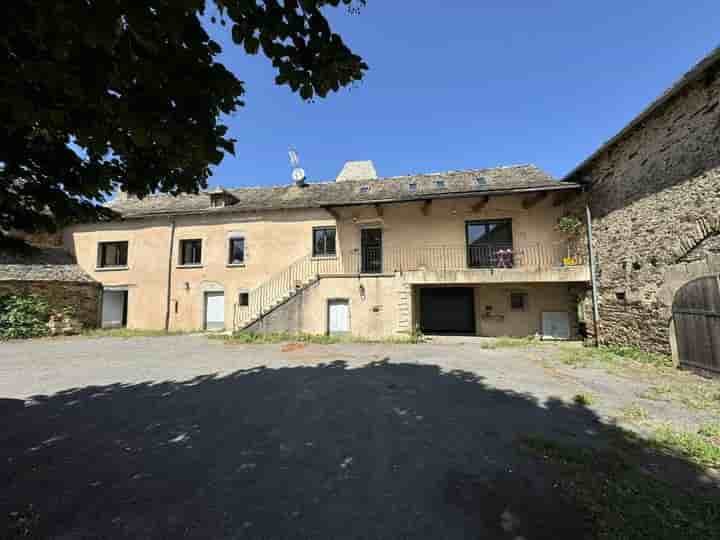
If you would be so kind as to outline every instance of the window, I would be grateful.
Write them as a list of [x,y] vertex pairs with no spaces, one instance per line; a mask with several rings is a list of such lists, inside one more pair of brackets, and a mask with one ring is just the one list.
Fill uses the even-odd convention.
[[470,267],[483,268],[493,267],[502,268],[508,268],[513,266],[512,255],[513,242],[512,233],[512,223],[510,219],[502,220],[472,221],[466,223],[467,251],[468,264]]
[[122,242],[101,242],[98,246],[98,260],[97,264],[99,268],[116,267],[123,267],[127,266],[127,260],[128,244],[127,240]]
[[527,308],[527,293],[521,292],[511,292],[510,295],[510,306],[512,311],[525,311]]
[[408,186],[408,190],[411,192],[416,192],[417,190],[417,184],[415,183],[410,183]]
[[180,240],[180,265],[200,265],[202,260],[201,256],[202,254],[202,241],[198,239],[194,239],[190,240]]
[[249,306],[249,293],[247,292],[240,292],[239,295],[239,300],[238,302],[240,307],[245,307]]
[[484,185],[487,183],[486,178],[482,176],[479,176],[475,178],[475,181],[477,185]]
[[334,228],[317,228],[313,230],[313,256],[317,257],[320,256],[332,256],[336,255],[336,229]]
[[231,238],[229,241],[229,253],[228,264],[234,265],[235,264],[244,264],[244,259],[245,251],[244,238]]
[[222,195],[218,195],[214,194],[210,196],[211,207],[224,207],[225,205],[225,197]]
[[444,180],[436,180],[435,182],[435,186],[438,188],[445,188],[446,186],[446,184]]
[[365,194],[369,193],[370,188],[368,187],[370,186],[361,186],[359,190],[359,191],[361,194]]

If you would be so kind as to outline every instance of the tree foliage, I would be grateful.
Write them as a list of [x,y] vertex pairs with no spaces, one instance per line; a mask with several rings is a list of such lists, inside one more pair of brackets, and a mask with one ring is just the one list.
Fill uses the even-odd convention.
[[48,333],[47,323],[49,316],[49,307],[46,301],[34,295],[22,296],[16,295],[0,296],[0,339],[6,339],[27,338],[43,336]]
[[242,107],[243,83],[217,60],[221,47],[208,34],[203,24],[223,25],[232,36],[232,41],[249,54],[263,53],[277,70],[276,85],[286,85],[306,100],[324,96],[362,78],[368,66],[331,29],[322,9],[343,6],[353,11],[364,4],[364,0],[75,0],[13,0],[6,5],[0,33],[0,60],[4,79],[0,87],[0,229],[36,230],[75,220],[93,219],[109,214],[99,203],[116,188],[141,197],[155,191],[172,193],[193,192],[206,187],[211,165],[218,164],[226,153],[234,153],[234,140],[230,139],[220,117]]

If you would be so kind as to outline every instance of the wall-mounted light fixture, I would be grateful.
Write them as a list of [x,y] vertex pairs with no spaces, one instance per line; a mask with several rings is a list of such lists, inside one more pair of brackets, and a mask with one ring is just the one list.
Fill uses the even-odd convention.
[[364,301],[366,298],[366,292],[365,288],[363,284],[360,284],[359,289],[360,298]]
[[190,286],[189,282],[185,282],[184,285],[185,290],[190,290]]

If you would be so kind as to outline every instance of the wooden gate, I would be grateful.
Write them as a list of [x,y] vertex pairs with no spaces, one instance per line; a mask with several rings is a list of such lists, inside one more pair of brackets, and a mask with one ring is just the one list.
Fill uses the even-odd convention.
[[708,276],[693,280],[685,285],[676,293],[672,308],[676,337],[678,355],[680,365],[705,370],[720,375],[720,282],[718,276]]

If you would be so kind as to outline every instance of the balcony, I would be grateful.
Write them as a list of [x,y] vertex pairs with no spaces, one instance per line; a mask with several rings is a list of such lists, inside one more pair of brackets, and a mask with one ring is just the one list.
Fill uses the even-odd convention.
[[403,273],[410,282],[472,282],[589,281],[589,269],[585,250],[565,243],[547,244],[540,244],[514,249],[511,244],[500,244],[469,246],[461,245],[410,247],[375,247],[363,250],[356,249],[340,253],[336,259],[316,261],[318,275],[342,274],[363,275]]

